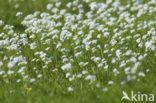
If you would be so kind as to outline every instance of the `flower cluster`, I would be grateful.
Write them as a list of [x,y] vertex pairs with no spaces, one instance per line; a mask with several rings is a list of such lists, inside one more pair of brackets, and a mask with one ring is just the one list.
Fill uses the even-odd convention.
[[[108,90],[104,87],[108,85],[119,84],[123,85],[126,82],[139,80],[139,78],[147,76],[146,75],[151,68],[145,68],[141,65],[144,65],[146,59],[150,54],[154,54],[156,57],[156,31],[154,27],[156,22],[154,17],[149,20],[147,17],[153,15],[156,10],[154,6],[155,0],[151,0],[145,4],[136,0],[128,0],[126,5],[121,4],[119,0],[114,0],[116,1],[109,0],[105,3],[94,2],[91,0],[75,0],[65,4],[57,1],[47,5],[47,11],[43,12],[37,11],[24,17],[21,23],[25,27],[25,31],[22,33],[14,32],[14,26],[8,25],[4,25],[4,21],[0,20],[0,26],[3,26],[3,32],[0,33],[0,76],[0,80],[5,82],[16,81],[17,83],[24,82],[28,82],[33,83],[48,75],[54,80],[59,76],[69,85],[67,91],[74,91],[74,83],[78,82],[85,81],[89,85],[93,85],[98,88],[102,86],[104,91]],[[15,16],[22,18],[23,12],[18,12]],[[125,77],[118,80],[114,79],[120,77]]]

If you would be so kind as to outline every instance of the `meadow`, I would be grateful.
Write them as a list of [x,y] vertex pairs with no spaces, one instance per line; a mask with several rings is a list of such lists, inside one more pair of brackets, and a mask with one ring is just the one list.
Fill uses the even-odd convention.
[[130,97],[132,91],[138,95],[143,94],[152,94],[156,97],[156,0],[0,0],[0,103],[156,103],[155,97],[152,101],[144,99],[141,101],[137,95],[136,100],[121,100],[125,91]]

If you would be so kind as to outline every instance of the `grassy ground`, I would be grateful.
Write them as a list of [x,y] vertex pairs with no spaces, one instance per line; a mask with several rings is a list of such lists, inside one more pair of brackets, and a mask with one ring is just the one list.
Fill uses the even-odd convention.
[[[148,51],[148,55],[142,62],[141,67],[142,71],[146,71],[147,67],[151,70],[146,74],[146,77],[142,77],[137,80],[132,81],[128,81],[123,85],[121,86],[119,81],[123,81],[122,80],[127,77],[121,73],[121,75],[116,77],[117,76],[112,76],[112,70],[106,72],[104,71],[95,70],[93,73],[98,77],[98,81],[103,88],[98,88],[93,85],[88,85],[89,83],[83,80],[77,80],[71,83],[64,79],[66,73],[60,71],[61,74],[52,72],[48,70],[45,70],[42,78],[33,83],[25,82],[17,83],[10,78],[18,78],[9,76],[8,81],[10,82],[6,83],[4,82],[2,77],[0,77],[0,103],[133,103],[128,101],[121,101],[121,97],[123,96],[122,91],[126,91],[130,96],[130,92],[133,91],[137,93],[139,91],[142,93],[152,94],[156,95],[156,62],[155,51]],[[10,3],[6,0],[0,0],[0,20],[3,20],[7,24],[15,26],[14,30],[19,33],[23,33],[26,28],[21,23],[22,19],[18,19],[15,14],[20,11],[23,12],[23,17],[36,11],[49,12],[46,8],[46,5],[51,1],[45,0],[39,0],[35,1],[29,0],[19,1]],[[54,58],[57,59],[52,65],[56,65],[54,66],[58,68],[61,60],[59,56],[60,55],[57,50],[53,49],[54,50],[50,50],[56,54]],[[153,13],[151,16],[145,15],[137,19],[139,20],[145,21],[151,20],[155,20],[156,13]],[[31,53],[35,51],[28,50],[25,46],[21,54],[25,55],[27,57],[32,58]],[[130,48],[135,51],[140,51],[138,52],[145,53],[142,50],[135,47],[135,44],[131,44]],[[70,85],[75,88],[73,92],[69,92],[65,89]],[[114,85],[109,85],[106,83],[110,80],[115,81]],[[15,52],[5,51],[5,55],[9,56]],[[70,0],[66,1],[62,0],[63,4],[62,8]],[[78,72],[79,66],[75,66],[74,70]],[[87,5],[85,8],[85,12],[89,11]],[[30,63],[28,67],[33,68],[33,64]],[[86,57],[83,58],[88,58],[90,53],[86,53]],[[108,91],[104,91],[101,89],[106,87]],[[3,32],[2,27],[0,27],[0,33]],[[27,71],[32,75],[34,75],[30,70]],[[145,30],[140,31],[143,33],[148,32]],[[0,54],[0,58],[2,60],[3,54]],[[36,65],[37,68],[41,68],[40,65]],[[119,69],[120,73],[125,70]],[[104,2],[103,0],[99,0],[99,2]],[[15,8],[18,3],[19,7]],[[155,25],[153,25],[150,27],[156,27]],[[64,47],[70,48],[70,46],[66,46]],[[32,87],[32,90],[27,90]],[[149,103],[147,102],[139,102],[142,103]],[[123,4],[126,2],[123,0]],[[82,83],[82,89],[80,87]],[[89,58],[86,60],[90,61]],[[116,28],[115,26],[111,28]],[[1,51],[4,51],[2,48]],[[90,65],[90,67],[92,66],[94,65]],[[98,54],[101,56],[103,55]]]

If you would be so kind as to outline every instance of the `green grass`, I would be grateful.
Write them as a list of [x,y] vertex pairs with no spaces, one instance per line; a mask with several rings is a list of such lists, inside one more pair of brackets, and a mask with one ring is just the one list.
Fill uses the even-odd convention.
[[[30,50],[27,46],[23,46],[21,55],[28,57],[28,61],[29,65],[27,66],[28,70],[27,72],[33,77],[35,74],[30,69],[36,66],[40,71],[43,75],[43,77],[34,83],[29,83],[28,81],[24,81],[20,83],[15,82],[16,78],[20,77],[20,75],[14,76],[16,77],[10,76],[8,80],[10,82],[6,84],[0,76],[0,103],[133,103],[125,100],[121,102],[122,91],[126,91],[129,95],[131,90],[137,93],[139,90],[141,93],[154,94],[156,97],[156,62],[155,51],[148,52],[148,56],[143,60],[140,69],[145,72],[147,68],[150,68],[150,72],[146,73],[146,77],[139,78],[139,80],[133,81],[129,81],[125,84],[121,86],[119,83],[127,77],[123,73],[122,75],[123,68],[120,69],[121,75],[116,77],[112,75],[112,70],[104,71],[96,69],[94,72],[90,70],[91,66],[97,68],[97,65],[88,58],[92,56],[91,51],[84,51],[86,55],[79,59],[74,59],[78,62],[82,60],[86,60],[90,63],[90,68],[85,68],[90,72],[95,74],[98,78],[97,83],[100,82],[101,86],[100,88],[95,87],[95,85],[88,85],[90,82],[79,79],[81,80],[74,80],[72,83],[65,79],[65,73],[61,70],[58,72],[52,72],[52,70],[41,70],[41,66],[43,66],[42,62],[37,64],[33,64],[30,60],[34,57],[33,53],[36,51]],[[33,2],[32,0],[26,0],[23,2],[19,1],[10,3],[6,0],[0,0],[0,19],[4,21],[6,25],[7,24],[15,26],[14,30],[19,33],[23,33],[26,28],[21,24],[22,18],[20,19],[16,18],[16,13],[19,11],[23,12],[24,17],[36,11],[47,12],[46,5],[51,1],[45,0],[37,0],[37,2]],[[61,59],[62,53],[58,51],[54,48],[55,44],[51,44],[47,45],[42,45],[37,49],[42,50],[49,46],[52,48],[48,52],[50,56],[53,52],[54,59],[52,67],[58,68],[61,64],[62,66]],[[145,20],[155,20],[154,16],[156,16],[154,12],[151,16],[145,15],[139,18],[136,22],[140,20],[144,21]],[[138,47],[133,44],[129,47],[135,51],[139,51],[144,54],[144,51],[136,48]],[[14,54],[16,57],[16,51],[5,51],[4,55],[10,56]],[[74,69],[74,70],[70,72],[76,73],[80,72],[79,71],[79,67],[76,63]],[[68,92],[66,88],[71,85],[75,88],[73,92]],[[73,48],[68,45],[71,44],[70,41],[66,41],[66,44],[62,44],[68,49]],[[115,84],[110,86],[106,83],[110,80],[115,81]],[[103,55],[99,49],[97,55],[107,57],[107,55]],[[107,92],[102,91],[102,88],[106,88],[105,87],[109,88]],[[39,37],[34,40],[39,42],[38,45],[41,44]],[[27,88],[32,88],[32,92],[28,93]],[[146,30],[139,31],[137,32],[143,33],[147,32]],[[89,9],[85,3],[86,13]],[[19,8],[14,7],[15,4],[19,4]],[[1,53],[0,55],[0,60],[4,57]],[[67,1],[65,1],[61,8],[63,8]],[[0,27],[0,33],[3,32],[2,27]],[[131,35],[129,31],[126,31],[127,35]],[[74,51],[70,51],[72,52],[66,55],[74,54]],[[95,0],[101,2],[105,2],[102,0]],[[105,42],[102,39],[98,42]],[[138,103],[146,103],[144,102],[135,102]],[[126,2],[123,0],[123,5]],[[117,28],[115,27],[108,27],[109,28]],[[156,27],[154,24],[152,27]],[[4,51],[2,48],[0,51]],[[80,88],[82,84],[83,88]],[[122,58],[123,60],[126,58]],[[133,28],[136,29],[138,28]],[[96,37],[96,32],[95,35]],[[7,65],[6,68],[7,70]]]

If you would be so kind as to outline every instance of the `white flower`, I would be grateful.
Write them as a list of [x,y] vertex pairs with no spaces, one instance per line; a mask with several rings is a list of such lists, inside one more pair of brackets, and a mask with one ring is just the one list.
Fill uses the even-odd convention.
[[100,87],[100,83],[97,83],[96,86],[98,89]]
[[78,74],[77,77],[80,78],[82,77],[82,74]]
[[18,17],[22,17],[23,13],[21,12],[17,12],[16,15]]
[[102,91],[104,92],[108,91],[108,88],[103,88]]
[[136,78],[135,74],[134,76],[132,76],[128,75],[127,78],[128,81],[135,80]]
[[134,73],[132,74],[136,73],[136,72],[138,68],[141,64],[140,62],[136,62],[132,68],[131,71],[131,73]]
[[145,57],[141,55],[137,58],[140,60],[143,60],[144,58]]
[[86,62],[81,62],[78,64],[82,67],[86,66],[88,63],[89,62],[84,63]]
[[30,83],[36,82],[34,81],[37,79],[33,78],[31,80],[30,78]]
[[22,78],[27,79],[28,77],[28,75],[26,75]]
[[58,69],[56,68],[52,70],[54,71],[52,72],[58,71]]
[[137,60],[135,57],[131,57],[130,60],[130,61],[135,63]]
[[142,77],[145,77],[145,74],[143,72],[139,72],[139,74],[138,75]]
[[119,73],[119,72],[115,67],[113,70],[113,71],[116,77]]
[[21,82],[21,79],[19,79],[18,78],[17,83]]
[[65,58],[61,61],[64,63],[68,61],[68,58]]
[[8,70],[7,74],[8,72],[8,75],[14,74],[14,71],[10,70]]
[[73,89],[72,87],[68,87],[68,91],[70,92],[74,90]]
[[96,76],[94,75],[89,75],[87,76],[86,76],[85,80],[90,80],[91,83],[95,81],[96,80]]
[[10,61],[8,64],[8,68],[13,68],[15,66],[16,62],[14,61]]
[[68,78],[71,74],[70,73],[66,73],[66,78]]
[[37,46],[35,42],[30,44],[30,49],[35,49]]
[[82,53],[83,52],[77,52],[77,54],[76,52],[74,56],[78,58]]
[[71,63],[68,63],[64,65],[60,68],[63,70],[68,70],[72,68],[72,67]]
[[99,63],[98,66],[98,68],[101,68],[103,65],[103,63]]
[[115,83],[113,81],[109,81],[108,84],[109,85],[113,85]]
[[152,41],[147,41],[145,44],[145,46],[148,50],[149,47],[150,49],[152,45]]
[[107,64],[106,66],[105,64],[104,69],[107,70],[109,66]]
[[88,71],[84,70],[83,69],[82,74],[88,74]]
[[0,75],[4,74],[5,72],[0,70]]
[[118,48],[118,50],[116,50],[116,56],[119,58],[121,54],[121,52]]
[[0,22],[0,26],[4,25],[4,23],[1,19]]
[[57,7],[60,7],[61,3],[62,2],[58,2],[54,5]]
[[34,34],[29,37],[29,38],[34,39],[36,36]]
[[116,62],[116,59],[114,58],[113,57],[111,62],[114,63]]
[[146,69],[147,74],[150,70],[151,69]]
[[125,54],[126,55],[130,55],[132,52],[132,50],[128,50]]
[[74,80],[76,75],[74,74],[73,76],[69,78],[69,81],[73,81]]
[[48,11],[49,10],[54,6],[52,4],[48,4],[47,7]]
[[37,78],[41,78],[42,76],[42,74],[38,74],[37,77]]
[[19,4],[15,4],[15,6],[14,6],[16,9],[19,8]]
[[27,69],[25,67],[21,67],[18,71],[18,73],[21,73],[25,71],[23,70]]

